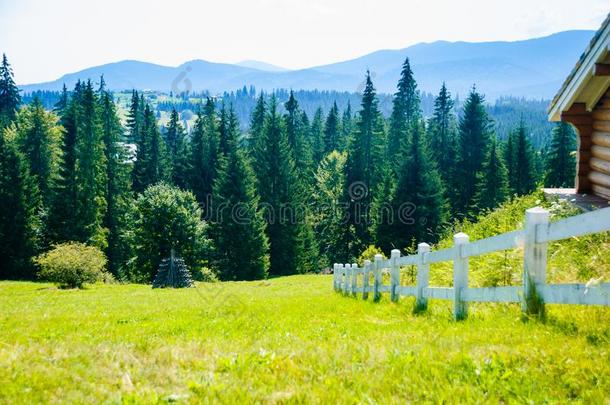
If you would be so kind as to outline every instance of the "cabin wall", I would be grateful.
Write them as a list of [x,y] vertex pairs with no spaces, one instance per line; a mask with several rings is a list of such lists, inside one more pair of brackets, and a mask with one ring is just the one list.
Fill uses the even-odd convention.
[[608,89],[591,113],[592,123],[592,131],[590,139],[590,148],[587,161],[588,167],[587,178],[589,182],[589,186],[592,193],[606,198],[610,199],[610,89]]

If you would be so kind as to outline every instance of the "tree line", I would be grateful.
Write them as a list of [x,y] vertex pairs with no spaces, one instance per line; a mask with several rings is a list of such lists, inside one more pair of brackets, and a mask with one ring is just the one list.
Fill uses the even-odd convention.
[[458,118],[451,95],[443,83],[429,119],[423,117],[421,96],[407,58],[404,62],[388,119],[383,116],[371,77],[367,72],[359,109],[354,112],[350,103],[342,111],[334,102],[326,115],[318,107],[312,117],[303,110],[293,91],[280,107],[276,94],[258,94],[245,134],[231,102],[208,99],[198,107],[194,126],[187,132],[174,108],[166,126],[159,126],[155,110],[141,92],[133,90],[127,118],[122,124],[113,95],[103,83],[79,82],[70,91],[65,87],[51,112],[35,97],[24,106],[5,55],[0,68],[0,192],[0,261],[2,278],[34,278],[36,270],[31,258],[58,243],[74,240],[101,248],[107,256],[109,270],[119,279],[150,282],[160,262],[173,249],[183,256],[196,276],[208,268],[224,280],[249,279],[316,271],[335,262],[351,260],[372,244],[387,253],[393,248],[411,250],[418,241],[436,242],[441,232],[457,219],[470,218],[515,196],[529,193],[542,183],[552,186],[570,186],[574,176],[574,132],[564,123],[553,128],[551,147],[541,166],[532,147],[527,126],[523,122],[511,131],[505,142],[498,139],[483,96],[473,87]]

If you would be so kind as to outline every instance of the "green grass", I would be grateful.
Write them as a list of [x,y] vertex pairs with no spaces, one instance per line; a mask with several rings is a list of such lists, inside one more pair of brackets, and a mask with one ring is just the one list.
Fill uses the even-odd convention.
[[426,401],[431,402],[552,402],[608,403],[610,399],[610,308],[567,306],[549,306],[547,322],[522,322],[518,305],[482,304],[472,306],[470,319],[457,323],[452,321],[450,303],[431,300],[429,313],[412,316],[412,298],[393,305],[385,297],[377,304],[332,292],[330,276],[307,275],[252,282],[198,284],[196,289],[156,290],[144,285],[96,285],[84,290],[61,290],[44,283],[0,282],[0,403],[66,402],[71,403],[149,403],[177,400],[188,402],[342,403]]

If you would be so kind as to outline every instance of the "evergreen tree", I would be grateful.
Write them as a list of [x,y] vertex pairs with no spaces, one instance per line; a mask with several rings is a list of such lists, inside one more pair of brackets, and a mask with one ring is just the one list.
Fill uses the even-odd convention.
[[324,155],[326,155],[334,150],[339,150],[340,142],[340,121],[338,108],[336,102],[334,102],[332,107],[329,112],[324,127]]
[[522,121],[514,134],[514,148],[513,167],[514,173],[512,173],[509,182],[512,193],[519,195],[523,195],[531,193],[536,188],[536,181],[534,175],[535,169],[534,154],[533,149],[528,139],[526,129]]
[[[292,91],[291,90],[289,99],[285,104],[286,113],[284,116],[284,120],[286,128],[288,143],[291,149],[297,170],[300,174],[307,175],[311,168],[312,162],[311,149],[307,141],[305,127],[300,109]],[[308,180],[308,176],[303,179]]]
[[459,123],[458,151],[458,162],[455,173],[456,187],[454,192],[456,195],[454,208],[458,216],[472,215],[475,202],[474,198],[477,191],[477,184],[476,180],[482,171],[484,159],[487,154],[491,130],[491,123],[484,106],[484,97],[473,88],[464,104],[462,116]]
[[141,130],[143,119],[144,105],[143,100],[140,96],[137,91],[133,90],[132,93],[131,102],[127,117],[128,141],[132,143],[136,143],[141,142],[142,135]]
[[212,194],[213,184],[216,176],[217,164],[220,152],[220,139],[219,126],[214,103],[212,99],[208,98],[203,109],[199,111],[192,134],[191,147],[190,167],[191,171],[191,188],[200,204],[206,204],[206,209],[209,204],[209,198]]
[[27,166],[17,149],[14,131],[8,130],[0,131],[0,194],[3,198],[0,198],[0,279],[10,278],[14,279],[33,278],[34,274],[30,259],[36,253],[38,242],[38,229],[40,225],[38,221],[39,196],[35,181],[29,175]]
[[103,221],[103,226],[107,231],[107,246],[105,251],[108,262],[108,270],[116,276],[119,272],[120,264],[126,259],[127,251],[121,241],[121,232],[126,226],[125,217],[128,210],[130,187],[130,177],[127,152],[121,141],[123,137],[123,131],[112,95],[103,89],[100,93],[100,110],[105,162],[105,173],[107,181],[105,192],[105,198],[107,206]]
[[495,137],[491,141],[487,156],[485,160],[482,172],[478,179],[477,193],[475,197],[476,205],[479,210],[489,210],[494,209],[507,200],[509,195],[507,171],[499,151]]
[[315,112],[309,128],[309,143],[311,146],[313,158],[314,165],[318,166],[317,165],[325,155],[324,140],[324,116],[323,111],[320,106]]
[[165,136],[171,168],[171,175],[172,183],[182,189],[186,189],[189,184],[188,178],[189,174],[189,145],[185,138],[185,131],[180,121],[179,115],[174,107],[169,120]]
[[222,280],[252,280],[265,278],[269,267],[268,242],[265,233],[265,222],[258,204],[258,198],[255,185],[255,177],[247,163],[247,159],[243,151],[238,150],[237,143],[238,128],[237,119],[232,107],[227,121],[234,123],[227,126],[227,136],[226,153],[220,157],[217,177],[214,184],[214,206],[217,215],[210,225],[210,234],[215,245],[212,265]]
[[553,129],[552,138],[550,148],[546,162],[546,172],[544,182],[546,187],[553,187],[557,188],[570,187],[574,186],[576,166],[576,160],[574,154],[576,150],[575,134],[569,124],[564,122],[559,122]]
[[3,54],[2,63],[0,66],[0,129],[1,129],[9,125],[15,118],[17,110],[21,102],[19,91],[15,83],[12,69],[5,54]]
[[342,202],[347,206],[347,232],[354,232],[355,238],[350,254],[355,257],[372,242],[369,223],[369,215],[372,199],[372,192],[377,189],[383,170],[383,149],[385,138],[382,118],[378,108],[378,103],[374,87],[368,72],[367,72],[365,88],[362,99],[362,108],[359,113],[353,136],[348,147],[348,154],[345,167],[346,181]]
[[388,161],[394,171],[399,170],[399,161],[402,149],[406,147],[407,137],[413,123],[418,120],[421,114],[420,107],[420,101],[416,83],[414,79],[408,58],[406,58],[403,64],[399,81],[397,87],[397,91],[394,96],[392,113],[390,119],[390,125],[388,135],[388,142],[387,149]]
[[299,182],[289,146],[283,121],[278,113],[275,97],[272,96],[266,116],[264,129],[261,135],[261,144],[266,146],[258,158],[257,183],[267,227],[267,233],[270,245],[270,275],[282,275],[300,273],[303,269],[299,267],[303,260],[304,253],[302,237],[302,227],[306,219],[300,199],[298,187]]
[[53,198],[49,221],[52,240],[57,243],[74,240],[77,233],[77,220],[75,216],[77,200],[77,140],[78,124],[82,116],[81,102],[83,90],[83,85],[77,81],[71,98],[63,105],[59,105],[61,127],[63,128],[62,140],[60,149],[59,176],[54,185]]
[[77,227],[75,239],[82,242],[90,243],[103,248],[106,244],[103,222],[107,207],[105,197],[107,180],[105,171],[106,161],[104,154],[104,146],[98,95],[93,89],[91,81],[87,81],[83,88],[81,100],[81,116],[77,124],[76,153],[76,210],[73,214],[77,219]]
[[[429,131],[430,149],[433,159],[437,162],[437,166],[449,198],[452,199],[455,194],[455,166],[456,144],[456,132],[457,128],[453,111],[453,102],[444,82],[436,99],[435,98],[433,116],[430,118],[428,127]],[[450,202],[454,207],[454,201]]]
[[352,119],[353,121],[352,115],[351,104],[348,99],[347,106],[343,113],[341,124],[341,138],[339,144],[339,150],[342,151],[346,150],[351,136],[352,130]]
[[262,150],[264,145],[260,145],[260,141],[264,125],[266,110],[266,106],[263,93],[261,93],[258,98],[254,109],[252,113],[248,138],[248,144],[250,153],[255,155],[258,148],[258,151]]
[[406,156],[398,173],[398,180],[390,198],[390,220],[379,222],[376,234],[384,233],[392,236],[392,246],[385,246],[386,252],[390,248],[414,248],[419,242],[435,242],[440,236],[440,229],[446,218],[446,208],[442,183],[430,154],[425,136],[425,129],[423,121],[412,123],[410,140]]
[[20,151],[24,156],[30,174],[37,183],[37,187],[43,200],[45,209],[50,206],[52,183],[56,175],[60,136],[60,129],[57,125],[57,118],[54,113],[46,112],[39,99],[35,98],[30,106],[24,108],[18,113],[16,121],[17,131],[17,143]]

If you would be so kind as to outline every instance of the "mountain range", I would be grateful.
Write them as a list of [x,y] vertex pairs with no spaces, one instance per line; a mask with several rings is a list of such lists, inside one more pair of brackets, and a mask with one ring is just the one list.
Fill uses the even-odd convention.
[[505,95],[530,98],[547,99],[553,96],[578,59],[595,31],[575,30],[561,32],[544,37],[518,41],[470,42],[458,42],[438,41],[430,43],[421,43],[398,50],[381,50],[347,61],[297,70],[290,70],[258,61],[244,61],[236,64],[218,63],[197,59],[173,67],[133,60],[127,60],[93,67],[65,75],[54,81],[20,86],[26,92],[37,90],[59,90],[65,82],[69,89],[79,80],[93,79],[97,81],[102,74],[109,88],[115,90],[127,90],[131,89],[167,91],[196,91],[207,90],[214,94],[252,85],[266,91],[282,88],[310,90],[332,90],[354,92],[361,91],[365,72],[370,71],[378,92],[394,93],[404,58],[408,56],[420,90],[436,93],[444,80],[453,94],[465,95],[474,84],[489,100]]

